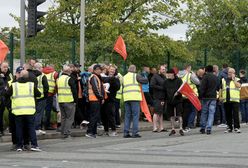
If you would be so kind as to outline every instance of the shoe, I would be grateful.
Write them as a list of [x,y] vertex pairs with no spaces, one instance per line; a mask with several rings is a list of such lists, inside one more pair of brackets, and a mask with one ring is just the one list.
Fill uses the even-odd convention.
[[132,135],[132,138],[141,138],[142,136],[138,134],[134,134],[136,135]]
[[127,134],[122,137],[124,138],[131,138],[131,135],[129,134]]
[[190,128],[186,128],[182,131],[185,133],[186,133],[190,132]]
[[228,130],[224,131],[224,133],[232,133],[232,130],[230,129],[226,129]]
[[207,130],[207,135],[210,135],[211,134],[211,130]]
[[47,133],[45,131],[41,130],[36,130],[36,135],[45,135]]
[[170,134],[168,135],[171,136],[176,134],[176,131],[175,130],[171,130]]
[[118,136],[117,132],[115,131],[114,131],[110,134],[109,135],[110,137],[114,137]]
[[153,132],[158,132],[158,129],[153,129],[152,133]]
[[223,128],[227,128],[227,125],[225,124],[220,124],[216,127]]
[[62,134],[62,139],[71,139],[71,135],[67,134],[63,135]]
[[180,128],[179,133],[182,137],[183,135],[184,137],[184,133],[182,129],[181,130]]
[[22,152],[23,151],[22,148],[17,148],[16,151],[18,152]]
[[89,123],[89,121],[83,120],[81,124],[84,125],[82,124],[88,125]]
[[29,145],[24,145],[23,148],[24,151],[30,151],[31,149]]
[[237,133],[241,133],[241,130],[237,128],[236,128],[233,130]]
[[201,134],[205,134],[205,129],[201,128],[200,131]]
[[30,150],[32,151],[39,152],[43,151],[37,146],[35,147],[31,147]]
[[166,129],[162,129],[158,132],[168,132],[168,130]]
[[100,125],[96,127],[98,128],[96,129],[100,130],[104,130],[104,127],[101,125]]
[[96,135],[90,134],[88,133],[84,135],[88,138],[96,138]]
[[116,125],[116,128],[121,128],[121,125]]

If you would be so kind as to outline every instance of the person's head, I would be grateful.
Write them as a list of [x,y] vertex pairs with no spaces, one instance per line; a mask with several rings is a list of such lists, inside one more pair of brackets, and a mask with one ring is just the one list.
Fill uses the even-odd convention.
[[8,72],[9,66],[8,62],[2,62],[0,66],[1,68],[1,72],[5,74]]
[[63,73],[70,75],[72,71],[70,66],[68,65],[63,65]]
[[97,74],[95,75],[100,75],[102,73],[101,66],[102,65],[97,64],[95,65],[94,65],[93,69],[93,73]]
[[154,67],[152,68],[151,69],[151,74],[156,74],[157,73],[157,69]]
[[173,69],[169,69],[166,73],[166,78],[169,79],[173,80],[175,77],[175,71]]
[[25,70],[24,69],[22,66],[18,66],[20,67],[17,67],[15,75],[17,80],[18,79],[20,78],[21,71]]
[[213,70],[215,75],[218,75],[219,71],[219,69],[218,65],[213,65]]
[[213,73],[213,66],[211,65],[209,65],[205,67],[205,71],[209,73]]
[[93,67],[95,66],[91,65],[93,66],[89,66],[87,70],[89,73],[93,73]]
[[245,77],[246,73],[247,72],[243,69],[241,69],[239,73],[240,77]]
[[34,69],[39,71],[42,72],[43,68],[42,64],[38,62],[34,64]]
[[74,66],[75,66],[75,70],[76,72],[80,72],[80,69],[81,65],[77,63],[75,63]]
[[75,66],[73,65],[75,64],[69,64],[68,66],[70,67],[71,71],[71,72],[75,72],[76,70]]
[[29,59],[28,63],[31,67],[35,67],[34,66],[37,61],[33,59]]
[[192,66],[188,64],[188,65],[185,66],[185,70],[189,72],[191,72],[192,68]]
[[145,72],[149,74],[150,72],[150,67],[146,66],[143,67],[143,72]]
[[159,68],[159,74],[167,75],[166,74],[166,69],[164,65],[160,65]]
[[23,63],[23,68],[26,70],[31,70],[32,68],[30,64],[26,63],[24,65]]
[[110,65],[108,69],[108,73],[110,77],[111,75],[111,77],[115,75],[116,71],[116,67],[114,65]]
[[222,67],[223,69],[227,69],[228,68],[228,64],[223,64]]
[[108,72],[108,66],[104,64],[101,66],[101,69],[103,74],[107,74]]
[[204,76],[205,70],[201,68],[199,69],[198,69],[196,73],[198,77],[202,78]]
[[235,69],[233,68],[228,68],[228,78],[231,79],[234,77],[235,77]]
[[29,74],[27,70],[25,70],[25,69],[20,72],[20,77],[27,79],[29,78]]
[[134,65],[130,65],[128,69],[128,73],[129,72],[135,73],[136,71],[136,66]]

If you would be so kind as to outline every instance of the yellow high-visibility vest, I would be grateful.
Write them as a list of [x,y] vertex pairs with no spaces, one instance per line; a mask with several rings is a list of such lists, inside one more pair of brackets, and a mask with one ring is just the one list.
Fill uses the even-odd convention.
[[[182,80],[183,82],[187,82],[192,89],[193,89],[194,93],[198,96],[198,92],[197,88],[195,84],[191,82],[190,77],[191,79],[191,73],[187,73],[187,74],[183,76]],[[184,94],[183,97],[185,97]]]
[[126,74],[123,79],[123,96],[124,102],[127,101],[140,101],[142,100],[141,89],[139,84],[136,79],[136,73],[132,73],[130,72]]
[[40,92],[41,92],[41,96],[36,98],[39,99],[40,99],[44,97],[44,91],[42,81],[42,79],[45,75],[43,73],[37,77],[38,84],[37,87]]
[[20,115],[33,115],[35,112],[35,107],[34,88],[34,83],[32,82],[28,82],[24,83],[14,82],[13,84],[12,82],[13,93],[11,98],[12,100],[12,113],[17,116]]
[[58,102],[61,103],[69,103],[74,101],[72,93],[71,88],[69,85],[69,81],[70,77],[71,76],[63,75],[59,77],[57,81],[58,93]]
[[[232,81],[230,81],[230,87],[229,85],[230,93],[230,102],[239,102],[240,100],[240,88],[238,88],[236,87],[234,82]],[[226,90],[228,86],[226,84],[226,80],[224,79],[222,79],[222,94],[223,102],[226,102],[227,95]]]
[[55,88],[56,82],[54,78],[54,76],[56,72],[54,70],[54,72],[47,74],[44,75],[47,77],[49,88],[48,92],[50,93],[54,93],[55,92]]
[[8,83],[9,88],[12,84],[13,80],[13,75],[11,73],[9,74],[10,80],[9,79]]

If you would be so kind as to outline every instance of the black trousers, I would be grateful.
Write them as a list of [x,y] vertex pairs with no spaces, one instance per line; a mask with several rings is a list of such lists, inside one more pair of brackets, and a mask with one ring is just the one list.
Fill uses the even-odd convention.
[[108,101],[104,103],[102,112],[101,116],[105,132],[108,132],[109,131],[109,127],[114,131],[116,130],[115,113],[115,103],[113,102]]
[[84,119],[83,112],[84,109],[83,108],[84,104],[83,106],[83,99],[81,98],[79,98],[76,104],[76,109],[74,119],[74,126],[80,125],[81,123]]
[[120,118],[119,110],[120,108],[120,101],[118,98],[115,102],[115,119],[116,125],[121,125]]
[[189,113],[190,115],[191,109],[191,102],[187,99],[183,99],[183,111],[182,115],[183,121],[183,129],[185,129],[187,127],[188,123]]
[[234,128],[238,128],[238,129],[240,128],[239,113],[239,103],[237,102],[227,102],[223,104],[225,105],[224,106],[226,114],[226,118],[227,124],[229,129],[233,130],[233,126],[234,124]]
[[97,123],[99,119],[100,115],[101,105],[100,101],[92,102],[94,101],[90,102],[90,119],[89,121],[87,133],[95,135],[96,133],[97,135]]

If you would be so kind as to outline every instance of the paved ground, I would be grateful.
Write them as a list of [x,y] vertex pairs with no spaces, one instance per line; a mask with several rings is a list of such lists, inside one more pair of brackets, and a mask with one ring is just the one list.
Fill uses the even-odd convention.
[[185,168],[203,168],[207,167],[218,168],[248,168],[248,127],[246,126],[242,128],[243,133],[239,134],[232,133],[228,134],[223,133],[224,128],[214,128],[214,131],[212,135],[202,135],[198,133],[198,129],[193,130],[182,137],[178,135],[172,137],[168,137],[168,133],[153,133],[150,131],[141,132],[142,138],[136,139],[124,139],[121,135],[118,137],[98,137],[95,139],[88,139],[84,137],[76,137],[69,140],[56,139],[39,141],[40,145],[44,151],[39,153],[31,152],[23,152],[19,153],[9,151],[10,143],[0,143],[0,167],[45,168],[70,167],[74,168],[93,167],[105,168],[120,167],[137,167],[148,168],[152,167]]

